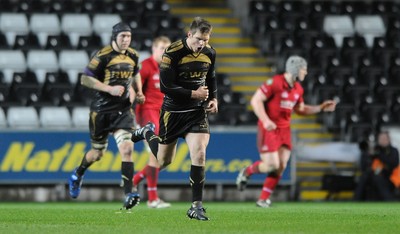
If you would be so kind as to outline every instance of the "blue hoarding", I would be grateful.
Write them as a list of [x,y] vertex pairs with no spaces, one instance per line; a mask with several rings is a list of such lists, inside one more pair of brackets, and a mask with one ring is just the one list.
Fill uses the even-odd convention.
[[[89,133],[69,131],[65,132],[50,131],[24,132],[0,132],[0,183],[4,184],[11,183],[64,183],[69,175],[81,161],[84,154],[90,147]],[[211,134],[211,139],[207,149],[206,172],[207,182],[220,182],[233,184],[240,169],[259,159],[259,155],[256,146],[256,132],[233,132],[216,132]],[[108,149],[102,159],[91,166],[85,176],[85,183],[119,183],[121,162],[115,140],[110,136]],[[184,141],[180,140],[178,144],[176,156],[172,164],[160,173],[159,183],[187,183],[191,164],[188,147]],[[133,157],[136,171],[141,169],[146,165],[149,153],[142,142],[135,144]],[[287,168],[281,182],[290,184],[290,168]],[[255,183],[261,183],[266,175],[254,175],[251,181]]]

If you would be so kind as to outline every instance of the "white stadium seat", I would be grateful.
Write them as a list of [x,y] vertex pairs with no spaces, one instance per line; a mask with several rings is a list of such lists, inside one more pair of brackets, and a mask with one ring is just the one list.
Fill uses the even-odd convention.
[[71,128],[71,117],[67,107],[53,107],[47,106],[49,107],[42,107],[39,112],[39,118],[41,126],[44,128],[68,129]]
[[7,126],[7,122],[4,110],[1,108],[0,109],[0,128],[6,128]]
[[28,19],[25,13],[3,13],[1,14],[0,15],[0,31],[1,31],[5,34],[7,41],[8,45],[12,47],[15,43],[15,39],[17,35],[25,35],[29,34],[30,29],[29,28]]
[[93,18],[93,28],[95,33],[101,37],[102,42],[103,46],[107,45],[111,42],[112,28],[117,23],[121,22],[121,18],[119,15],[115,14],[95,14]]
[[39,123],[39,119],[38,114],[35,108],[33,107],[13,107],[15,106],[8,108],[7,114],[7,118],[8,124],[10,128],[23,129],[36,129],[40,126]]
[[72,122],[73,126],[80,129],[87,128],[89,127],[89,120],[90,108],[88,107],[74,107],[72,111]]
[[91,20],[88,14],[63,14],[61,20],[61,29],[70,39],[71,45],[75,48],[78,44],[80,35],[81,36],[90,36],[93,32]]
[[51,50],[29,50],[27,56],[27,62],[28,68],[36,74],[37,79],[39,83],[43,84],[45,81],[46,77],[46,73],[51,72],[57,72],[59,68],[58,60],[55,51]]
[[66,72],[67,72],[70,82],[70,83],[75,84],[77,83],[79,76],[78,78],[79,73],[82,73],[89,62],[89,57],[87,53],[85,51],[81,50],[64,50],[60,52],[59,59],[59,65],[60,69]]
[[326,33],[334,38],[336,46],[340,48],[342,47],[344,37],[349,37],[355,35],[355,32],[353,22],[350,16],[346,15],[327,15],[324,19],[323,25],[323,29]]
[[59,35],[61,30],[60,22],[58,16],[55,14],[33,14],[30,19],[30,28],[31,32],[37,35],[40,44],[43,48],[46,45],[48,36],[51,35]]
[[25,72],[27,68],[26,61],[23,52],[19,50],[0,50],[0,71],[1,69],[4,75],[4,82],[10,84],[12,81],[14,72]]
[[374,39],[376,37],[382,37],[387,34],[386,33],[386,28],[383,21],[382,17],[378,15],[359,15],[355,17],[355,31],[360,35],[364,37],[369,48],[372,48]]

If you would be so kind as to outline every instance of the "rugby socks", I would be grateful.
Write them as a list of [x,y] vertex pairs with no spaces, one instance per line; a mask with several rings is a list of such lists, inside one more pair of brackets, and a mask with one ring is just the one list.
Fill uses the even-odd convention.
[[153,201],[158,199],[157,188],[158,176],[159,172],[159,168],[148,166],[146,166],[146,175],[147,183],[148,199],[149,201]]
[[135,174],[133,178],[133,185],[136,186],[146,177],[146,170],[147,166],[140,171]]
[[264,182],[263,186],[259,199],[262,200],[267,200],[270,196],[272,192],[273,192],[281,177],[276,173],[274,172],[270,172],[272,173],[269,173]]
[[121,167],[121,175],[123,183],[124,193],[127,194],[132,192],[132,182],[134,171],[134,166],[133,162],[122,162]]
[[145,135],[145,139],[146,139],[153,155],[157,158],[158,148],[158,146],[161,140],[161,138],[154,133],[155,132],[148,130],[150,131],[146,131]]
[[93,162],[88,162],[86,158],[87,154],[86,152],[82,160],[80,165],[76,170],[76,174],[78,177],[82,177],[87,169],[91,166]]
[[248,177],[254,174],[256,174],[260,173],[259,166],[258,168],[259,164],[263,161],[260,160],[255,162],[254,163],[246,168],[245,173],[247,177],[248,175]]
[[192,202],[198,201],[202,201],[203,191],[204,186],[205,182],[205,169],[203,166],[199,166],[191,165],[190,180],[190,184],[192,188]]

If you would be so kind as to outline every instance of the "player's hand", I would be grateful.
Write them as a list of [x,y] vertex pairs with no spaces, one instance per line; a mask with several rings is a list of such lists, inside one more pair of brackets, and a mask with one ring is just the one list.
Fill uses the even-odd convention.
[[333,112],[335,110],[336,106],[336,102],[332,100],[328,100],[326,101],[325,101],[321,104],[320,105],[321,111],[328,112]]
[[145,97],[143,93],[139,92],[136,94],[136,99],[135,99],[138,104],[143,104],[145,101]]
[[196,90],[192,90],[192,96],[190,96],[194,99],[205,101],[207,100],[209,95],[209,91],[207,86],[201,86]]
[[125,90],[125,87],[120,85],[115,85],[117,86],[109,86],[111,87],[109,91],[109,94],[113,96],[122,96]]
[[277,127],[275,123],[273,121],[269,120],[264,122],[263,121],[263,126],[267,131],[271,131],[276,129]]
[[218,103],[217,99],[213,98],[214,99],[209,100],[206,110],[207,112],[212,113],[218,113]]

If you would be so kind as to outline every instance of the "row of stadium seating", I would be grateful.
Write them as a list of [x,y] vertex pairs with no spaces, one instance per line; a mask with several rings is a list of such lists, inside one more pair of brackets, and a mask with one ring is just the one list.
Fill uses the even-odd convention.
[[62,130],[74,128],[77,129],[84,129],[88,128],[89,118],[89,107],[75,107],[70,110],[66,106],[54,107],[48,106],[36,109],[32,106],[11,106],[6,112],[0,107],[0,128],[25,129],[36,129],[41,128]]
[[165,35],[171,37],[171,41],[183,36],[183,25],[179,18],[163,14],[158,15],[150,14],[142,18],[130,15],[124,18],[119,14],[96,14],[92,16],[85,13],[77,14],[61,14],[63,15],[37,13],[33,14],[29,17],[24,13],[0,13],[0,40],[2,49],[20,49],[24,50],[35,49],[52,49],[56,50],[65,49],[84,49],[91,50],[110,43],[111,31],[112,26],[121,21],[128,22],[134,31],[132,46],[138,50],[149,50],[152,38],[158,35]]
[[398,125],[400,118],[400,80],[398,76],[400,69],[400,19],[398,15],[400,8],[399,2],[388,1],[272,1],[252,0],[249,4],[249,16],[250,26],[247,30],[247,34],[252,36],[256,44],[266,56],[276,56],[280,61],[278,69],[283,70],[284,62],[289,55],[298,54],[308,59],[308,74],[303,84],[306,102],[315,104],[327,99],[334,99],[338,102],[337,109],[334,113],[320,115],[318,119],[328,130],[337,134],[339,139],[355,142],[377,132],[385,125]]

